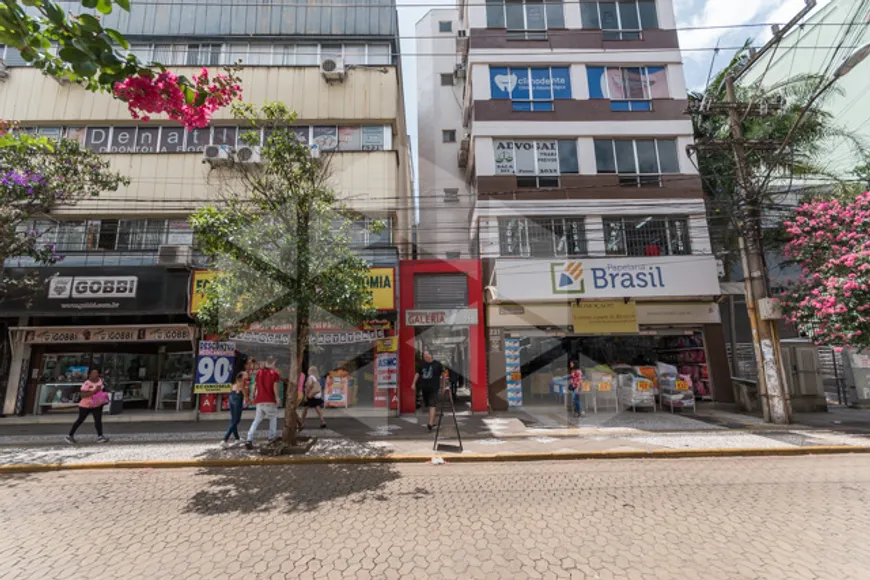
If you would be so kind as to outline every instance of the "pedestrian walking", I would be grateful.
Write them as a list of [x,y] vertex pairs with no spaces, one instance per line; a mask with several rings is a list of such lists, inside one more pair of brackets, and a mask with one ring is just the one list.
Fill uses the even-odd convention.
[[271,441],[277,438],[277,429],[279,390],[280,375],[275,368],[275,361],[272,359],[267,361],[265,367],[260,369],[256,374],[254,401],[256,409],[256,415],[248,433],[245,445],[247,449],[253,449],[253,442],[256,431],[263,419],[269,419],[269,440]]
[[581,396],[582,390],[582,372],[574,361],[569,361],[569,389],[572,393],[572,399],[575,418],[585,416],[585,412]]
[[419,366],[411,387],[415,390],[419,381],[424,406],[428,408],[428,416],[427,429],[431,432],[435,425],[437,398],[442,382],[443,365],[438,361],[434,359],[430,349],[425,349],[423,353],[423,360]]
[[324,415],[324,410],[323,389],[318,374],[318,370],[316,366],[311,366],[308,370],[308,376],[305,383],[304,401],[305,403],[302,413],[300,425],[304,425],[307,415],[308,410],[313,408],[317,414],[320,420],[320,428],[325,430],[326,426]]
[[242,371],[237,376],[229,394],[230,424],[222,440],[222,448],[228,447],[230,435],[234,436],[236,442],[240,441],[240,437],[238,427],[241,421],[243,409],[249,405],[249,392],[250,379],[247,371]]
[[95,426],[97,434],[97,442],[104,443],[110,440],[103,435],[102,420],[103,406],[109,402],[108,394],[104,390],[103,382],[98,369],[91,369],[87,379],[82,385],[80,391],[80,400],[78,406],[78,417],[65,439],[68,444],[76,444],[75,433],[89,415],[93,416]]

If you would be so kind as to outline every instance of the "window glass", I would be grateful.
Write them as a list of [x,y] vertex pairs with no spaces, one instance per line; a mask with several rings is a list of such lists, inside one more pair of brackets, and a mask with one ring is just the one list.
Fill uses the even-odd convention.
[[581,24],[583,29],[596,29],[600,28],[598,9],[598,4],[590,2],[580,2],[581,20]]
[[638,3],[640,15],[641,28],[646,29],[654,29],[659,27],[657,17],[656,6],[654,0],[640,0]]
[[686,255],[691,253],[688,229],[688,224],[687,220],[681,219],[669,219],[669,234],[670,254],[675,255]]
[[513,142],[506,140],[494,140],[495,172],[496,175],[511,175],[515,173],[514,154]]
[[679,164],[677,155],[676,140],[658,140],[657,142],[661,173],[679,173]]
[[600,25],[603,30],[619,30],[619,23],[617,13],[616,3],[612,2],[600,2],[598,5],[600,13]]
[[525,6],[526,18],[526,29],[531,30],[546,30],[547,26],[545,18],[544,7],[542,0],[526,0]]
[[525,30],[525,23],[524,4],[519,0],[508,0],[505,5],[506,20],[507,30]]
[[639,17],[638,19],[637,4],[632,0],[631,2],[618,2],[620,20],[621,30],[636,30],[640,28]]
[[345,45],[344,49],[345,57],[345,63],[349,65],[362,65],[366,64],[366,49],[365,45]]
[[152,60],[153,54],[152,46],[148,44],[131,44],[129,53],[134,55],[139,61],[145,64],[149,63]]
[[627,173],[632,174],[637,172],[635,163],[633,142],[630,140],[615,140],[614,142],[616,151],[617,169],[617,173]]
[[655,174],[659,173],[656,151],[655,140],[637,140],[636,143],[638,162],[638,173],[646,173]]
[[565,234],[567,245],[566,251],[568,255],[577,256],[586,254],[586,240],[584,222],[582,218],[565,219]]
[[159,63],[165,65],[181,65],[185,63],[186,45],[158,44],[154,46],[154,60]]
[[650,98],[656,99],[659,98],[668,98],[669,94],[667,80],[667,75],[665,67],[647,67],[647,78],[650,89]]
[[343,126],[339,128],[339,150],[350,150],[357,151],[362,149],[361,128],[357,126]]
[[213,129],[212,143],[216,145],[225,145],[234,147],[236,144],[238,129],[237,127],[220,126]]
[[276,47],[276,62],[286,66],[291,66],[295,64],[295,57],[296,49],[295,45],[285,45]]
[[553,29],[556,28],[565,28],[563,4],[560,0],[545,0],[547,28]]
[[535,144],[536,148],[537,170],[537,175],[559,175],[559,151],[556,141],[537,141]]
[[368,46],[368,64],[385,65],[391,64],[391,48],[389,44],[373,44]]
[[342,58],[342,45],[333,45],[325,44],[321,45],[320,54],[321,61],[327,58]]
[[594,146],[596,161],[597,173],[616,173],[616,166],[613,149],[613,140],[594,140]]
[[442,130],[442,143],[454,143],[456,140],[456,134],[455,130]]
[[268,66],[272,64],[272,46],[263,44],[253,44],[249,46],[248,64],[252,66]]
[[452,32],[452,22],[450,21],[439,21],[439,32],[444,33],[448,33]]
[[454,86],[454,78],[453,74],[449,73],[440,73],[440,82],[441,86]]
[[603,219],[606,253],[607,255],[620,255],[625,254],[625,246],[623,232],[623,225],[621,219]]
[[227,45],[226,56],[226,61],[230,64],[234,64],[241,61],[242,65],[246,65],[249,63],[248,44],[233,43]]
[[518,175],[536,175],[535,162],[536,157],[535,144],[531,141],[514,142],[515,154],[515,173]]
[[504,0],[486,0],[487,27],[492,28],[505,28],[504,4]]
[[315,126],[313,129],[313,144],[317,146],[321,151],[332,151],[336,149],[338,145],[338,138],[337,127],[333,126]]
[[561,174],[572,173],[579,173],[579,167],[577,151],[577,144],[576,140],[559,140],[558,145],[559,169]]
[[629,99],[642,99],[647,98],[645,78],[640,67],[627,67],[622,69],[623,77],[623,85],[626,97]]
[[303,45],[296,45],[296,66],[314,66],[319,65],[318,54],[318,45]]
[[362,126],[362,149],[366,151],[384,150],[385,146],[385,128],[382,126]]
[[527,236],[526,219],[499,219],[500,244],[501,254],[505,256],[517,256],[528,255],[524,248]]

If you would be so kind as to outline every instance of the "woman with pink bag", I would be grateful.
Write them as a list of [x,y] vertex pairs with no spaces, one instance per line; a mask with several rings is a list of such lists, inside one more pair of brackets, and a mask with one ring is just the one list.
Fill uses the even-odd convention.
[[76,443],[74,436],[77,430],[89,415],[93,415],[96,430],[98,435],[97,442],[104,443],[110,440],[103,435],[102,426],[102,416],[103,406],[109,402],[109,394],[103,390],[103,383],[98,369],[92,369],[87,380],[83,383],[80,393],[79,412],[78,417],[71,429],[69,435],[65,437],[66,442],[72,444]]

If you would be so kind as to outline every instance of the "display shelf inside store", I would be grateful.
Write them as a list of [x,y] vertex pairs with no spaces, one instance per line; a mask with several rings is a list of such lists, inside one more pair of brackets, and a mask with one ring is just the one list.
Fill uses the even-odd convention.
[[53,409],[57,409],[70,408],[78,407],[78,403],[64,403],[41,403],[40,406],[49,408]]

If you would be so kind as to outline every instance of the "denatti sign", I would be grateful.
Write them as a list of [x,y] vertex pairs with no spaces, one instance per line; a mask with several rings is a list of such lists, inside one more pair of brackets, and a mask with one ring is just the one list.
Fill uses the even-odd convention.
[[498,297],[499,301],[542,301],[607,298],[713,296],[719,293],[718,279],[715,261],[711,256],[691,256],[561,260],[519,260],[498,259],[496,266]]

